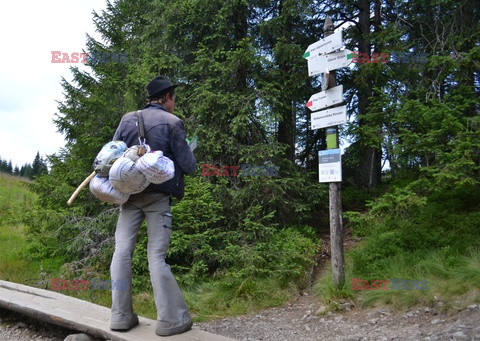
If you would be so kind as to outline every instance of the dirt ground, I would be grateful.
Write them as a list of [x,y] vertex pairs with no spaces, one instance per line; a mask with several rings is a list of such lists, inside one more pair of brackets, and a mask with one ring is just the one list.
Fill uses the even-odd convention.
[[450,316],[437,312],[433,308],[419,307],[402,314],[376,309],[359,309],[347,306],[343,312],[318,315],[322,308],[321,304],[308,294],[297,298],[285,306],[269,309],[257,314],[224,319],[212,322],[198,324],[196,327],[239,340],[270,340],[275,341],[286,340],[290,341],[331,340],[454,340],[480,340],[480,310],[478,305],[472,305]]

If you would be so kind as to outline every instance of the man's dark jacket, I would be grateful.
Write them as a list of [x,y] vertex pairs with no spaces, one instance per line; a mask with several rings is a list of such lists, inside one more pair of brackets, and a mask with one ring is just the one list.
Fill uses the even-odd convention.
[[[183,121],[174,115],[168,112],[162,105],[154,103],[155,104],[148,104],[142,111],[144,120],[146,143],[154,150],[161,150],[163,154],[172,160],[175,166],[175,173],[174,178],[159,185],[151,184],[141,193],[154,192],[159,192],[167,194],[171,194],[177,198],[182,199],[184,195],[184,173],[190,175],[194,173],[196,160],[186,141],[186,135]],[[129,147],[139,144],[136,112],[130,112],[123,116],[112,140],[120,140],[125,142]]]

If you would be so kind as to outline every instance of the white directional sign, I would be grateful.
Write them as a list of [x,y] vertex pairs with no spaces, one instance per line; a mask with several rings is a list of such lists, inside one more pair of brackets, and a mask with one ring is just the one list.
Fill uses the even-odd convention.
[[311,114],[311,129],[313,130],[333,126],[342,124],[347,122],[346,110],[346,106],[338,107],[320,111]]
[[343,181],[342,180],[341,155],[340,149],[329,149],[327,150],[319,151],[318,155],[319,159],[319,183],[339,182]]
[[343,85],[340,85],[329,89],[315,94],[311,96],[306,105],[307,108],[312,111],[315,111],[326,108],[333,105],[341,103],[343,100]]
[[330,71],[344,67],[348,66],[352,62],[354,55],[351,50],[345,49],[345,50],[315,57],[310,58],[307,60],[308,64],[308,72],[309,76],[314,76],[325,72],[326,68]]
[[313,44],[309,45],[303,56],[306,59],[312,58],[321,54],[330,53],[343,47],[342,30],[339,30],[329,36],[322,39]]

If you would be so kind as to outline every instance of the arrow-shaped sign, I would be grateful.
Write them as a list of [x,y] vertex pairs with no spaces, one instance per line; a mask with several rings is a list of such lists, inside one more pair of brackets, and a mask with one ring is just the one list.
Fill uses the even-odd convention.
[[340,85],[329,89],[315,94],[311,96],[306,105],[306,107],[312,111],[316,111],[342,102],[343,100],[343,85]]
[[320,111],[311,114],[311,129],[313,130],[342,124],[347,122],[346,110],[346,106],[338,107]]
[[314,76],[325,72],[325,68],[330,71],[344,67],[348,66],[356,55],[346,48],[345,50],[333,53],[310,58],[308,60],[308,70],[309,76]]
[[308,47],[303,56],[306,60],[322,54],[330,53],[343,47],[342,30],[338,30],[329,36],[322,39],[308,46]]

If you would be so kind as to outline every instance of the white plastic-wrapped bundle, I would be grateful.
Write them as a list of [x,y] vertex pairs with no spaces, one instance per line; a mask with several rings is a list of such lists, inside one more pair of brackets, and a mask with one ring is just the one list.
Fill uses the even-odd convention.
[[160,184],[169,180],[173,178],[175,170],[173,161],[167,157],[163,155],[163,151],[156,151],[151,153],[147,153],[140,158],[137,162],[137,166],[141,172],[145,175],[146,179],[152,183],[156,184]]
[[[138,149],[141,147],[138,145],[134,145],[126,150],[123,154],[123,156],[128,158],[134,162],[136,162],[140,157],[138,154]],[[146,150],[146,153],[150,153],[151,151],[151,149],[149,145],[145,144],[144,146]]]
[[138,193],[144,190],[150,183],[146,178],[144,174],[140,171],[135,162],[126,157],[122,156],[115,161],[110,170],[109,174],[109,178],[110,182],[115,189],[123,193],[129,194],[133,194]]
[[101,150],[96,157],[93,163],[93,167],[97,175],[103,177],[108,177],[109,171],[115,160],[121,156],[127,149],[127,145],[122,141],[111,141],[103,146]]
[[102,177],[96,175],[90,182],[89,186],[92,193],[95,197],[102,201],[106,202],[120,205],[126,202],[129,198],[129,194],[122,193],[115,189],[111,184],[108,178]]

